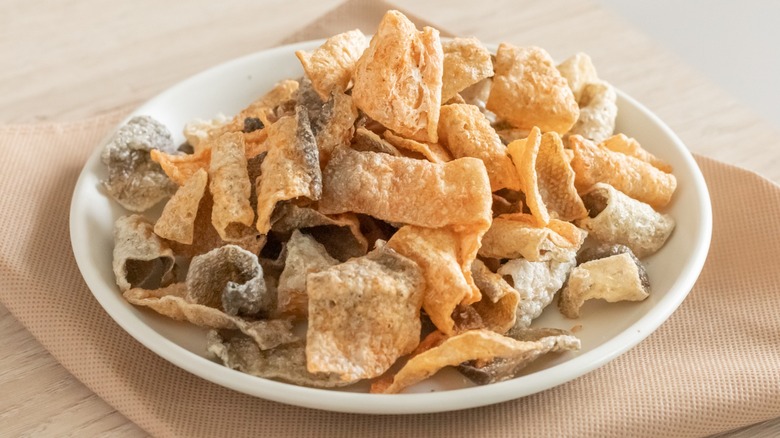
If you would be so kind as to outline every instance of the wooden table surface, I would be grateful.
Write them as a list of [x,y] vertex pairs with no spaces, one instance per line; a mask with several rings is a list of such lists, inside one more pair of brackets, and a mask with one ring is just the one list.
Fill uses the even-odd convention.
[[[141,102],[182,79],[208,67],[276,43],[339,4],[339,0],[307,0],[248,2],[235,0],[220,2],[203,0],[184,2],[140,0],[122,3],[81,0],[33,2],[21,0],[0,0],[0,123],[21,123],[77,120]],[[428,20],[453,34],[478,36],[483,42],[510,42],[544,47],[558,60],[580,50],[590,54],[603,77],[642,102],[669,124],[693,151],[753,170],[776,182],[780,182],[780,143],[777,132],[759,116],[742,106],[715,85],[611,13],[591,3],[572,0],[557,0],[544,2],[503,0],[491,1],[453,0],[417,1],[395,0],[394,4]],[[145,436],[145,432],[133,424],[68,373],[1,304],[0,309],[0,436]],[[724,435],[725,436],[779,436],[780,419]]]

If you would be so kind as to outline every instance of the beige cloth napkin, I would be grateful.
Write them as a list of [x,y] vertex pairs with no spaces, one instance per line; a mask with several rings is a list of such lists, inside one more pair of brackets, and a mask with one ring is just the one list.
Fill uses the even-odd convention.
[[[174,366],[143,347],[117,326],[95,301],[80,276],[70,249],[68,211],[73,187],[87,156],[124,115],[126,110],[75,123],[0,127],[0,149],[5,157],[0,163],[3,195],[0,199],[0,301],[70,372],[120,412],[155,436],[331,436],[390,437],[515,436],[698,436],[724,431],[780,416],[780,258],[775,255],[780,243],[776,225],[780,212],[780,188],[752,173],[707,158],[697,157],[710,188],[714,212],[714,234],[709,258],[697,285],[677,312],[656,332],[632,350],[603,367],[569,383],[529,397],[483,408],[436,414],[393,416],[342,414],[295,407],[255,398],[209,383]],[[322,34],[296,34],[296,38],[320,37],[358,24],[324,25],[333,12],[311,27]]]

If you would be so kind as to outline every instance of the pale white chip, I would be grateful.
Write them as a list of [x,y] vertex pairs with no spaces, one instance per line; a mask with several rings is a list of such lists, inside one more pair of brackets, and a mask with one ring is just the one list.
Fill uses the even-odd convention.
[[590,57],[584,53],[580,52],[567,59],[557,66],[558,71],[566,80],[576,100],[579,102],[582,96],[583,90],[586,84],[596,82],[600,79]]
[[156,150],[169,154],[177,153],[170,133],[164,125],[149,116],[136,116],[119,128],[102,150],[101,159],[108,169],[108,178],[102,181],[102,185],[108,194],[127,210],[138,212],[143,212],[174,193],[177,185],[171,181],[159,165],[151,159],[151,151]]
[[640,266],[635,258],[628,252],[583,263],[573,269],[559,299],[559,308],[564,316],[571,318],[579,317],[581,307],[585,301],[593,299],[602,299],[611,303],[622,301],[641,301],[649,297],[649,284],[643,282]]
[[520,293],[520,299],[517,309],[517,326],[528,327],[534,319],[540,316],[543,311],[551,302],[556,292],[561,289],[570,271],[576,264],[576,250],[565,253],[561,253],[558,259],[540,262],[531,262],[524,259],[517,259],[509,261],[498,269],[498,274],[512,279],[512,286]]
[[613,87],[604,80],[586,84],[582,89],[581,96],[578,101],[580,112],[579,118],[569,132],[570,135],[578,134],[599,144],[613,135],[618,110],[617,105],[617,96]]
[[642,258],[653,254],[663,246],[675,227],[675,221],[670,215],[657,212],[649,205],[629,197],[608,184],[598,183],[581,196],[589,212],[588,217],[577,221],[577,225],[588,231],[591,236],[605,243],[627,245],[637,257]]

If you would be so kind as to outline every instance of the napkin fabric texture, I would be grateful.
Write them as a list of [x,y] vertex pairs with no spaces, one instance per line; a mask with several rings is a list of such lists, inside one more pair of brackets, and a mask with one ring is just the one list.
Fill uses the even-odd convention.
[[[0,126],[0,179],[4,193],[0,200],[0,301],[67,370],[120,412],[154,436],[167,437],[229,436],[358,436],[362,437],[545,436],[699,436],[725,431],[780,416],[780,269],[778,221],[780,214],[780,187],[752,173],[704,157],[697,157],[710,190],[714,212],[714,231],[709,257],[698,282],[686,300],[665,324],[639,345],[603,367],[566,384],[535,395],[495,405],[447,413],[393,416],[334,413],[290,406],[245,395],[205,381],[163,360],[130,337],[104,312],[83,282],[72,254],[69,236],[69,208],[73,187],[88,156],[129,110],[125,109],[84,121],[60,124]],[[380,4],[362,15],[346,14],[353,2],[346,3],[286,41],[319,38],[355,27],[371,33],[385,8]]]

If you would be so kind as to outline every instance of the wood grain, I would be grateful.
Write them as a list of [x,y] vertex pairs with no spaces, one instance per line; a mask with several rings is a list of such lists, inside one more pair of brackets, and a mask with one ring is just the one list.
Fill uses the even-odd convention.
[[[334,6],[340,1],[276,0],[262,2],[224,1],[159,2],[148,0],[121,3],[92,0],[44,1],[2,0],[0,8],[0,123],[74,120],[100,114],[128,104],[139,103],[188,76],[216,64],[275,44]],[[477,3],[472,0],[395,0],[395,4],[457,35],[474,35],[486,42],[509,41],[518,44],[543,46],[559,60],[579,50],[590,53],[602,76],[639,100],[666,121],[691,150],[756,171],[780,183],[780,146],[775,129],[702,76],[614,15],[590,3],[572,0],[556,0],[543,2],[504,0]],[[0,305],[0,412],[0,436],[146,436],[145,432],[113,409],[72,376],[43,349],[6,308]],[[780,419],[721,436],[780,436]]]

